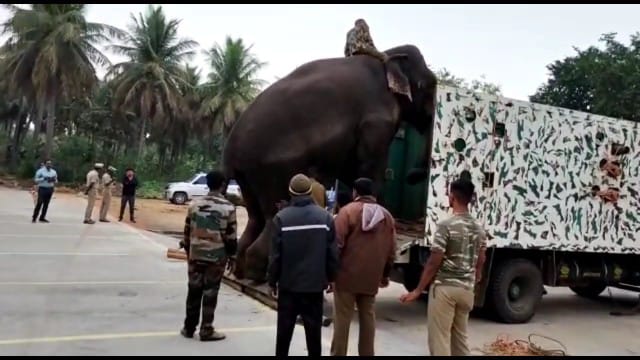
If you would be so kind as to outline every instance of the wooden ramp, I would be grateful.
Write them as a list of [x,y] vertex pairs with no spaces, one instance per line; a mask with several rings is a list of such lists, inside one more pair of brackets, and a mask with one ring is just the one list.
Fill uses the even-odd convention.
[[[277,309],[277,303],[276,299],[272,298],[270,294],[270,289],[266,283],[257,285],[252,281],[244,279],[242,280],[236,279],[234,275],[230,273],[225,273],[223,280],[225,284],[273,309]],[[166,253],[167,258],[182,261],[187,261],[187,256],[183,249],[176,249],[168,248]]]

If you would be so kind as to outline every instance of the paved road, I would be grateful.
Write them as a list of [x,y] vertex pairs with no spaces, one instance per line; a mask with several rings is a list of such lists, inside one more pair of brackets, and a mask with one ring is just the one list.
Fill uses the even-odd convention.
[[[0,188],[0,355],[272,355],[275,350],[275,312],[223,285],[220,295],[215,324],[220,330],[227,333],[227,340],[208,344],[182,338],[178,333],[183,321],[186,290],[186,265],[181,262],[170,262],[165,259],[166,244],[175,246],[175,239],[141,232],[121,223],[82,225],[84,200],[67,197],[54,197],[50,207],[49,224],[31,223],[32,202],[28,192]],[[303,333],[297,330],[291,349],[291,355],[306,355]]]
[[[184,263],[166,261],[164,255],[167,246],[175,246],[176,239],[137,230],[120,223],[81,225],[84,203],[82,199],[67,196],[53,199],[48,224],[30,224],[32,204],[27,192],[0,188],[0,328],[0,355],[270,355],[274,353],[275,312],[225,286],[221,289],[216,325],[229,334],[226,341],[215,343],[202,343],[181,338],[177,333],[183,320],[186,270]],[[606,295],[599,302],[581,299],[564,289],[550,289],[534,319],[526,325],[503,325],[480,319],[472,319],[469,333],[471,346],[477,348],[505,333],[523,339],[530,333],[538,333],[556,338],[564,343],[572,355],[640,355],[640,316],[615,317],[608,315],[613,306]],[[378,355],[426,355],[426,305],[421,303],[402,305],[397,300],[404,290],[395,284],[381,292],[377,302],[378,325],[376,351]],[[297,327],[292,346],[291,355],[306,355],[302,328]],[[637,298],[636,294],[614,290],[615,303],[630,306]],[[357,323],[351,330],[350,354],[355,354],[357,347]],[[332,328],[325,328],[323,353],[327,354]]]

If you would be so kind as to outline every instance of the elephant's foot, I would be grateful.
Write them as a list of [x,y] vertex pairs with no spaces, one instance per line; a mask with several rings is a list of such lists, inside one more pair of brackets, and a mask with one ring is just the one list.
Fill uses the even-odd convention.
[[233,274],[236,279],[241,280],[245,278],[245,272],[244,270],[245,266],[245,262],[242,260],[240,260],[240,257],[237,257],[235,266]]
[[246,278],[253,281],[258,284],[261,284],[267,281],[268,260],[268,256],[261,256],[250,250],[247,253],[245,271]]
[[238,243],[238,247],[236,257],[236,262],[234,272],[235,277],[240,280],[245,278],[247,274],[247,268],[248,264],[247,257],[247,251],[253,244],[258,237],[263,228],[260,223],[255,220],[250,218]]

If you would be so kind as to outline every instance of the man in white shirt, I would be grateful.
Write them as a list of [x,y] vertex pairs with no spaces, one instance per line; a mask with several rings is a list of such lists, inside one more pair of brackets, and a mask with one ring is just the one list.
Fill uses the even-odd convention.
[[54,191],[54,186],[57,181],[57,172],[52,168],[52,164],[51,160],[47,160],[42,168],[41,166],[36,172],[35,179],[38,195],[32,218],[32,222],[35,223],[39,215],[39,222],[46,223],[50,222],[46,218],[48,207]]

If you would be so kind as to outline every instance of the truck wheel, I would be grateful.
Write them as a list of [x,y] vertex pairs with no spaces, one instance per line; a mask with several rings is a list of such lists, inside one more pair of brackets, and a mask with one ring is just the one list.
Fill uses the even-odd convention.
[[499,266],[495,271],[488,290],[487,295],[493,311],[499,321],[506,323],[524,323],[529,321],[534,315],[537,307],[542,297],[543,287],[542,275],[539,269],[530,261],[523,259],[516,259],[506,261]]
[[589,299],[597,298],[607,287],[606,283],[600,282],[592,282],[585,286],[570,286],[570,288],[573,292],[579,296],[586,298],[591,298]]
[[172,199],[175,204],[181,205],[187,202],[187,194],[183,192],[175,192]]

